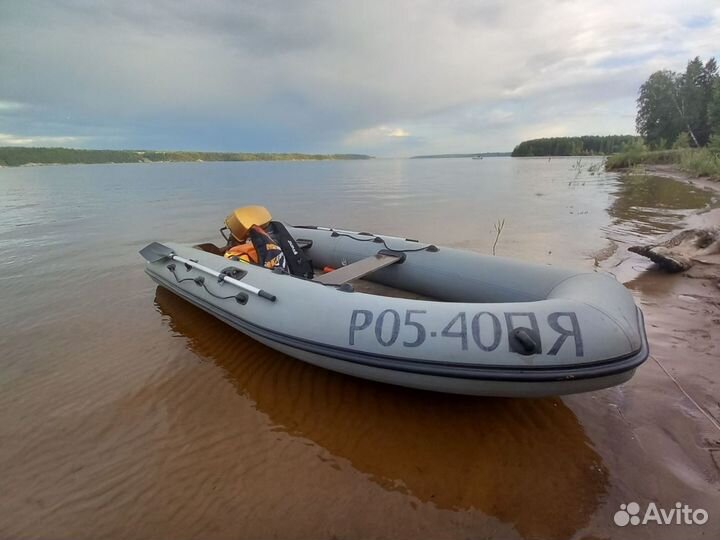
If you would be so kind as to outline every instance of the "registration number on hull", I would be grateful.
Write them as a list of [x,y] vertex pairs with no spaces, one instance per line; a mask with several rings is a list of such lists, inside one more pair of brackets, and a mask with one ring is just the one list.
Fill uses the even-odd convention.
[[[509,352],[518,352],[516,341],[519,332],[524,334],[536,349],[533,354],[557,355],[563,346],[572,347],[576,357],[582,357],[584,353],[582,335],[576,313],[571,311],[553,312],[539,320],[534,312],[504,312],[500,314],[484,311],[475,313],[459,312],[446,323],[435,328],[428,328],[427,310],[405,310],[403,314],[393,309],[386,309],[376,314],[368,310],[357,309],[352,312],[349,327],[349,345],[355,346],[357,339],[366,333],[373,334],[378,344],[384,347],[390,347],[398,344],[407,348],[420,347],[430,339],[439,339],[454,340],[459,348],[464,351],[473,349],[491,353],[502,346],[507,346]],[[546,325],[552,332],[552,337],[546,344],[547,350],[543,348],[539,324]],[[405,337],[400,339],[401,330]]]

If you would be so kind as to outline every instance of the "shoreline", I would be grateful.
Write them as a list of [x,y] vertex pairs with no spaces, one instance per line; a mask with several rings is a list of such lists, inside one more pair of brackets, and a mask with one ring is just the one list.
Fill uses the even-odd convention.
[[163,164],[180,163],[187,164],[226,163],[267,162],[312,162],[335,161],[365,161],[375,159],[374,157],[360,158],[344,158],[325,157],[321,158],[303,158],[281,159],[251,159],[219,160],[149,160],[126,162],[100,162],[94,163],[78,162],[62,163],[58,162],[52,163],[37,163],[33,162],[16,165],[6,165],[0,164],[0,168],[15,169],[51,166],[103,165],[131,165],[154,164]]
[[[694,464],[694,470],[682,467],[681,476],[702,475],[714,484],[720,481],[720,404],[716,396],[720,386],[719,351],[716,344],[720,344],[720,254],[700,258],[689,270],[674,274],[661,271],[648,259],[627,251],[627,245],[611,239],[607,259],[598,262],[599,269],[611,273],[632,292],[643,311],[650,348],[650,358],[626,387],[627,396],[633,395],[634,405],[622,412],[634,425],[647,425],[644,443],[658,445],[677,457],[678,450]],[[655,237],[643,237],[639,242],[652,243],[675,236],[683,230],[698,228],[720,227],[720,208],[700,209],[678,221],[671,232]],[[645,166],[643,174],[667,178],[720,194],[720,183],[706,178],[699,179],[671,165]],[[671,422],[672,430],[668,429],[668,406],[682,416]],[[645,406],[647,402],[662,403],[666,406],[652,408]],[[627,176],[633,172],[619,171]]]
[[[653,263],[644,257],[627,252],[620,243],[615,240],[608,239],[609,245],[595,252],[594,257],[598,268],[615,275],[617,270],[616,278],[623,283],[637,278],[641,274],[652,267]],[[720,180],[708,177],[698,177],[680,169],[675,165],[644,165],[640,171],[628,168],[611,171],[623,176],[652,176],[669,179],[720,195]],[[656,241],[676,235],[683,230],[693,228],[720,227],[720,206],[716,208],[707,208],[699,209],[689,214],[686,219],[676,222],[674,228],[667,234],[655,237],[645,237],[644,240],[648,242]],[[628,262],[631,258],[633,267],[639,265],[644,267],[639,272],[622,266],[630,266]]]
[[[674,165],[644,165],[645,174],[660,177],[668,178],[713,191],[720,193],[720,180],[713,177],[702,177],[696,176],[682,170],[678,167]],[[628,174],[628,170],[623,170],[622,174]]]
[[219,152],[174,150],[170,151],[154,150],[119,150],[97,149],[80,149],[57,147],[16,147],[0,146],[0,165],[7,167],[54,165],[105,164],[165,163],[224,162],[261,161],[309,161],[362,160],[373,159],[373,157],[365,154],[345,153],[261,152]]

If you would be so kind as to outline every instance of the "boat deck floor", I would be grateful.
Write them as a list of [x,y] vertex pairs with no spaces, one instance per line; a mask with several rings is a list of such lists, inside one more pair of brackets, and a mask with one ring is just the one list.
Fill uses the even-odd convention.
[[[355,291],[363,293],[395,298],[399,298],[438,301],[439,299],[426,296],[412,292],[391,287],[360,278],[349,282]],[[204,243],[193,246],[197,249],[217,255],[222,256],[224,252],[223,249],[211,243]],[[315,275],[319,276],[324,274],[320,268],[315,268]]]

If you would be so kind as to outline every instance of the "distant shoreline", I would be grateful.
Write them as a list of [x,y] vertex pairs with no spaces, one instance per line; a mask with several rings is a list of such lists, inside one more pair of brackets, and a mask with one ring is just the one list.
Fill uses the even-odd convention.
[[420,155],[412,156],[411,155],[410,159],[433,159],[456,158],[473,158],[496,157],[510,157],[512,153],[510,152],[486,152],[482,153],[453,154]]
[[47,165],[149,163],[176,162],[230,162],[253,161],[313,161],[336,160],[362,160],[373,159],[373,157],[365,154],[324,154],[215,152],[157,151],[133,150],[91,150],[64,148],[23,147],[0,147],[0,167],[36,166]]

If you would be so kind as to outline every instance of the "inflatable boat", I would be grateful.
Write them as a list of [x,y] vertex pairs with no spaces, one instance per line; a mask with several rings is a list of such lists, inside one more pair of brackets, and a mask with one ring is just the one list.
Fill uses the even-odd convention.
[[629,380],[649,355],[642,314],[624,286],[606,274],[571,271],[427,244],[404,238],[316,226],[282,226],[297,256],[312,262],[313,274],[299,276],[281,268],[272,269],[223,256],[223,249],[212,244],[192,245],[154,242],[140,251],[146,261],[146,273],[158,284],[269,347],[316,366],[380,382],[433,391],[486,396],[533,397],[585,392],[613,386]]

